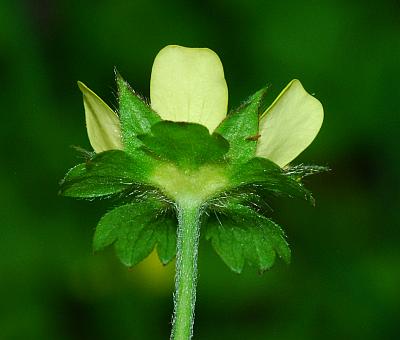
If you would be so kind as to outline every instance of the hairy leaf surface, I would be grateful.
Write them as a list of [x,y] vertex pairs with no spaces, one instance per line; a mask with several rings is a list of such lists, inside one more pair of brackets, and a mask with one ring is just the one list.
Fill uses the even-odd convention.
[[256,268],[262,272],[270,268],[273,264],[277,253],[286,262],[290,262],[290,250],[282,230],[278,225],[269,219],[256,213],[256,212],[248,207],[236,203],[232,203],[222,209],[212,212],[216,215],[212,216],[207,223],[206,239],[211,240],[212,246],[221,258],[234,272],[241,273],[246,263]]
[[60,194],[66,196],[82,198],[93,198],[107,196],[118,193],[130,187],[136,183],[145,183],[152,168],[151,159],[144,154],[137,154],[135,158],[120,150],[111,150],[97,154],[92,158],[83,163],[76,166],[69,171],[61,183]]
[[140,262],[149,255],[156,245],[159,257],[162,263],[166,264],[174,258],[176,250],[176,220],[173,214],[168,213],[165,206],[154,200],[146,200],[146,201],[128,204],[116,208],[104,215],[98,224],[96,230],[93,243],[93,247],[96,252],[114,243],[117,255],[123,264],[130,267]]

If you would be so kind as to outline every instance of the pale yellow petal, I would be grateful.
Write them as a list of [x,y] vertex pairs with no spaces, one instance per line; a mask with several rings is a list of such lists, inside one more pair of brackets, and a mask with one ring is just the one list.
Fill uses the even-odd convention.
[[119,117],[107,104],[85,85],[81,82],[77,82],[83,96],[87,131],[90,143],[97,154],[103,151],[114,149],[123,149],[121,138],[121,131]]
[[208,128],[211,133],[226,116],[228,101],[228,91],[222,64],[216,53],[206,48],[188,48],[175,45],[171,45],[162,49],[155,58],[152,70],[150,88],[151,106],[164,120],[181,121],[200,123]]
[[286,165],[294,159],[304,150],[310,145],[318,133],[323,121],[323,108],[320,102],[314,97],[307,93],[299,81],[295,79],[290,82],[273,103],[265,112],[260,119],[260,124],[259,133],[261,136],[258,141],[256,153],[257,156],[267,158],[273,161],[282,167]]

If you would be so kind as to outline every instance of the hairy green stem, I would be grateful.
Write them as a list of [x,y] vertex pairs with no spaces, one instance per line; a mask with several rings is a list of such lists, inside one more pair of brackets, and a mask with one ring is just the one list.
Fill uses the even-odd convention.
[[186,204],[182,204],[177,207],[178,211],[177,249],[176,271],[175,282],[174,305],[174,311],[173,324],[171,336],[171,340],[187,340],[191,339],[193,333],[194,311],[196,296],[197,270],[198,247],[200,231],[200,206],[191,202]]

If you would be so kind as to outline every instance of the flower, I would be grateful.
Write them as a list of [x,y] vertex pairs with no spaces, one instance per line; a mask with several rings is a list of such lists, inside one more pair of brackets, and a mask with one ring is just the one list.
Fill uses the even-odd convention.
[[[174,45],[169,45],[162,49],[155,58],[151,74],[150,91],[151,107],[165,120],[199,123],[207,127],[211,134],[227,115],[228,99],[228,90],[221,61],[215,52],[206,48],[190,48]],[[259,136],[255,155],[269,159],[283,168],[287,165],[309,146],[319,132],[323,119],[323,108],[320,102],[313,96],[306,92],[299,80],[293,79],[283,90],[275,100],[260,117],[259,124]],[[121,138],[121,130],[118,115],[92,91],[82,83],[77,82],[84,96],[84,102],[88,135],[91,144],[96,153],[112,149],[123,149]]]
[[[227,116],[228,92],[222,64],[216,53],[206,48],[189,48],[173,45],[160,50],[154,61],[150,84],[151,107],[136,94],[118,73],[117,80],[119,95],[119,116],[90,89],[78,82],[83,95],[88,136],[96,155],[71,169],[61,183],[60,193],[72,197],[87,198],[116,197],[120,204],[104,215],[97,225],[92,247],[97,251],[113,244],[122,263],[131,267],[146,258],[156,247],[160,261],[165,265],[176,256],[176,267],[172,339],[191,338],[194,312],[198,246],[201,224],[205,224],[205,234],[217,253],[233,271],[240,273],[246,263],[255,266],[261,272],[271,268],[278,254],[286,263],[290,262],[290,250],[283,231],[269,216],[269,205],[265,202],[271,195],[304,199],[313,202],[312,194],[300,183],[303,176],[327,170],[323,167],[307,166],[285,167],[311,143],[320,129],[323,119],[323,109],[319,101],[307,93],[298,80],[292,80],[265,112],[259,115],[265,89],[258,91],[236,110]],[[145,271],[157,272],[148,263]]]
[[[160,261],[165,264],[172,260],[178,249],[178,265],[184,230],[191,231],[200,227],[201,216],[205,214],[206,234],[216,251],[232,270],[240,273],[245,263],[255,265],[261,272],[271,267],[277,254],[289,263],[290,250],[280,227],[270,219],[268,200],[271,196],[305,199],[313,204],[312,194],[302,184],[302,177],[325,171],[326,167],[310,165],[286,166],[314,140],[323,122],[323,108],[319,101],[306,92],[299,80],[292,80],[270,106],[263,113],[265,88],[254,93],[243,105],[227,114],[228,90],[221,61],[214,51],[204,48],[189,48],[178,46],[167,46],[159,52],[154,61],[150,84],[150,105],[137,95],[123,78],[117,73],[119,115],[115,112],[84,84],[77,82],[83,94],[87,129],[90,142],[96,154],[70,170],[62,181],[60,193],[66,196],[89,199],[115,197],[120,205],[104,215],[97,226],[93,246],[96,251],[113,244],[123,264],[133,266],[148,256],[157,244]],[[185,218],[190,215],[194,224],[188,230],[185,226]],[[195,242],[195,234],[190,234],[191,242]]]

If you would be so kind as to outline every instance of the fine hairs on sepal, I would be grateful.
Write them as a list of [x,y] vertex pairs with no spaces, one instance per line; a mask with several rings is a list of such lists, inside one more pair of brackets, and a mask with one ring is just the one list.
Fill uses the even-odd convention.
[[327,166],[311,165],[300,164],[292,166],[287,166],[284,170],[287,175],[292,176],[296,178],[301,179],[305,177],[313,175],[331,171],[331,169]]

